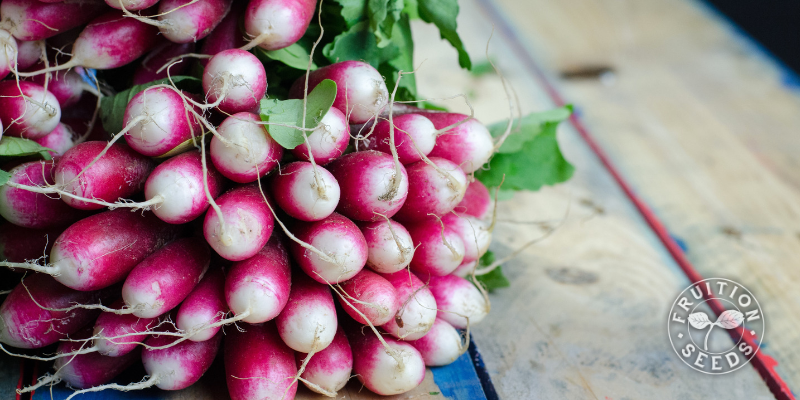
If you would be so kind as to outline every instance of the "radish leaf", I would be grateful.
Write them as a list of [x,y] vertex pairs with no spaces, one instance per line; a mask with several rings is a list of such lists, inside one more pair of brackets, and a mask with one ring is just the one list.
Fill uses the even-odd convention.
[[[290,126],[276,125],[268,125],[267,129],[273,139],[283,147],[289,149],[293,149],[304,142],[303,131],[296,128],[303,126],[303,100],[299,99],[282,100],[264,99],[261,103],[261,119],[272,124],[282,124]],[[308,95],[306,105],[305,128],[313,128],[317,126],[330,109],[336,97],[337,87],[334,81],[325,79],[316,86]]]
[[[268,51],[258,47],[255,48],[255,55],[264,62],[265,58],[281,62],[286,65],[296,69],[307,70],[310,53],[298,43],[295,43],[283,49]],[[312,71],[318,68],[317,64],[311,63],[311,69]]]
[[12,176],[10,173],[3,170],[0,170],[0,186],[2,186],[6,184],[6,182],[8,182]]
[[[510,281],[505,276],[502,271],[501,266],[499,266],[488,273],[483,275],[476,275],[475,279],[483,285],[486,290],[491,291],[501,288],[510,287]],[[495,257],[493,252],[487,251],[480,259],[478,263],[478,268],[485,267],[495,262]]]
[[432,1],[420,1],[418,4],[418,10],[420,18],[426,22],[435,24],[439,30],[442,38],[447,40],[458,51],[459,57],[459,63],[461,67],[468,70],[472,67],[470,58],[464,47],[462,42],[456,30],[457,26],[456,18],[459,12],[458,0],[434,0]]
[[52,156],[47,152],[53,149],[46,148],[31,140],[17,137],[4,136],[0,141],[0,157],[17,157],[34,155],[39,154],[46,160],[50,160]]

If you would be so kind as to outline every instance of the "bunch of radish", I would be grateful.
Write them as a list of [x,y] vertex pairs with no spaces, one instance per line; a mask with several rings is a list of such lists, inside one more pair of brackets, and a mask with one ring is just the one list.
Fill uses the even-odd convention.
[[[308,124],[285,123],[265,117],[260,105],[269,95],[266,67],[251,51],[256,47],[275,52],[300,40],[318,7],[315,0],[127,0],[85,1],[3,0],[0,4],[0,119],[3,137],[33,140],[50,151],[46,161],[32,156],[5,161],[11,177],[0,188],[0,265],[16,271],[19,282],[0,305],[0,342],[5,348],[42,349],[40,356],[28,351],[24,357],[55,361],[54,370],[24,392],[62,381],[81,393],[106,389],[133,390],[154,386],[166,390],[181,390],[198,381],[218,355],[223,358],[228,390],[233,399],[293,399],[299,383],[316,392],[333,397],[354,376],[368,389],[383,396],[414,390],[424,379],[425,367],[450,364],[467,350],[469,326],[485,319],[490,307],[486,292],[474,278],[475,267],[492,242],[492,201],[488,189],[473,177],[498,147],[486,127],[470,116],[397,105],[383,75],[364,61],[343,61],[312,70],[285,89],[306,113],[313,109],[309,93],[322,86],[335,87],[335,98]],[[147,83],[190,68],[202,68],[201,91],[184,90],[168,80],[141,89],[128,100],[119,130],[105,132],[92,111],[100,96],[112,95],[106,86],[93,84],[91,71],[122,68],[139,59],[132,82]],[[110,383],[123,369],[140,362],[148,375],[133,384]],[[289,128],[300,142],[288,146],[275,132]]]

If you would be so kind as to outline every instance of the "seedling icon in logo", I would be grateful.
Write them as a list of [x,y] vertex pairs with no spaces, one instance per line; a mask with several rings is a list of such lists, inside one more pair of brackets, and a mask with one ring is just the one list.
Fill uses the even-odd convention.
[[726,329],[733,329],[740,326],[744,320],[744,314],[736,310],[727,310],[720,315],[716,322],[710,322],[708,315],[703,312],[698,312],[690,314],[687,319],[691,326],[700,330],[704,329],[710,325],[710,327],[705,337],[704,346],[704,350],[708,351],[708,338],[714,326],[717,326]]

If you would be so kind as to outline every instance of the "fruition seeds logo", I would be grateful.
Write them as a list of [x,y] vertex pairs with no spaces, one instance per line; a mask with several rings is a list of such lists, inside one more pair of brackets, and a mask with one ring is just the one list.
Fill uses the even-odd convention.
[[[736,370],[747,364],[757,353],[761,345],[765,327],[763,314],[758,302],[751,292],[737,282],[720,278],[712,278],[695,283],[680,294],[670,310],[668,321],[668,332],[671,343],[678,356],[688,365],[694,369],[707,374],[725,374]],[[728,330],[741,328],[755,338],[756,347],[751,346],[738,335],[732,337],[740,337],[738,341],[731,340]],[[716,320],[707,303],[707,298],[716,299],[725,309]]]

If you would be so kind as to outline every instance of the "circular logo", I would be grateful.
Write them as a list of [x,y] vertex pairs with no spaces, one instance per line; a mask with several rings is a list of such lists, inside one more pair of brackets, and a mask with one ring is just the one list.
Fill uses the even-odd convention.
[[[763,313],[758,302],[751,292],[739,283],[724,278],[711,278],[697,282],[683,291],[673,304],[668,317],[668,332],[673,348],[683,362],[695,370],[708,374],[725,374],[736,370],[747,364],[758,352],[764,336],[765,325]],[[713,299],[721,304],[724,310],[718,316],[712,312],[708,302]],[[745,341],[743,335],[750,337],[752,341]]]

